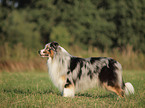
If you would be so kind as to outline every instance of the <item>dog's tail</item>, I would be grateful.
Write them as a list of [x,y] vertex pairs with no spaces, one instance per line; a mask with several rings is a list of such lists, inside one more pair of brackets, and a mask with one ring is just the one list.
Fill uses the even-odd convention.
[[125,92],[125,96],[126,95],[134,94],[134,89],[133,85],[129,82],[128,82],[126,83],[125,84],[125,90],[124,88]]

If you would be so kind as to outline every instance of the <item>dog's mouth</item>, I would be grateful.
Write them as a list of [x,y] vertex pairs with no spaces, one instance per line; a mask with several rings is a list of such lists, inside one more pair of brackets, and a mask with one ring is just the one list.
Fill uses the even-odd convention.
[[49,57],[49,55],[42,55],[40,54],[41,57]]

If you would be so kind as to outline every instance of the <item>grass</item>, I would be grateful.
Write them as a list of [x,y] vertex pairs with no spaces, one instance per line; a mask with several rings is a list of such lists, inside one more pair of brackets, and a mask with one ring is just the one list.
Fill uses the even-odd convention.
[[88,107],[92,108],[93,107],[101,107],[106,108],[104,107],[114,108],[118,107],[129,108],[133,108],[131,107],[138,108],[144,108],[145,106],[145,79],[144,81],[145,75],[145,71],[124,71],[123,74],[125,82],[131,82],[133,85],[135,89],[135,94],[133,95],[128,96],[125,98],[120,98],[114,94],[106,91],[102,89],[94,88],[87,91],[79,92],[81,93],[76,94],[75,98],[67,98],[61,97],[61,93],[54,87],[50,80],[48,76],[48,73],[30,72],[12,72],[14,73],[6,72],[1,72],[0,75],[0,108],[8,108],[23,107],[21,108],[29,107],[27,108],[36,107],[40,108],[53,107],[68,107],[72,108],[83,107]]

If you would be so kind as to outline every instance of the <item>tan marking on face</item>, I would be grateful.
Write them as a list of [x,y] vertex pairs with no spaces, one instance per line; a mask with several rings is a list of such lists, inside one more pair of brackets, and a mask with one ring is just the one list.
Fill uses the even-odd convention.
[[49,51],[49,49],[45,49],[44,53],[45,51],[45,55],[49,55],[53,60],[54,57],[54,51],[52,50]]
[[49,53],[51,58],[53,59],[54,57],[54,51],[52,50],[51,49],[50,53]]
[[45,54],[48,55],[50,54],[49,51],[45,50]]

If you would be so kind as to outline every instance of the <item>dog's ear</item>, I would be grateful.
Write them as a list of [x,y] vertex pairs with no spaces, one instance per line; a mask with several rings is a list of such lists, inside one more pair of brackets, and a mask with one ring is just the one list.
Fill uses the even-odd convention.
[[59,45],[58,43],[54,41],[54,42],[51,43],[50,46],[52,49],[52,50],[56,51],[56,50]]

